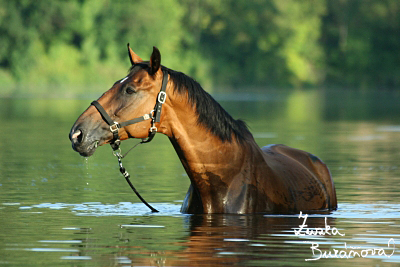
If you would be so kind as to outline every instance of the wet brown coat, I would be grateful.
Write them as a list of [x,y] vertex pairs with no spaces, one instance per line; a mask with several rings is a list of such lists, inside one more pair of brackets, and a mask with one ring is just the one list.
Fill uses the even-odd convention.
[[[259,148],[251,134],[247,133],[244,141],[238,141],[233,136],[231,141],[223,141],[198,121],[195,107],[191,105],[186,94],[176,92],[174,82],[169,78],[166,92],[167,96],[161,115],[161,122],[156,124],[158,132],[168,136],[192,182],[182,207],[182,213],[295,213],[301,211],[309,211],[332,210],[337,208],[335,188],[328,169],[324,163],[312,154],[282,145],[272,145]],[[113,115],[116,121],[124,121],[143,115],[152,109],[161,86],[162,74],[160,63],[161,59],[158,51],[154,50],[150,62],[150,68],[130,75],[123,84],[118,82],[98,100],[108,113]],[[106,125],[94,107],[89,107],[78,119],[72,128],[70,136],[74,149],[84,155],[90,156],[96,150],[92,142],[107,143],[111,138]],[[127,126],[120,130],[121,140],[132,138],[145,138],[148,134],[150,122],[146,121],[133,125]],[[128,85],[134,88],[136,95],[133,102],[127,102],[120,96]],[[131,63],[135,64],[143,61],[129,48]],[[125,105],[120,104],[125,101]]]

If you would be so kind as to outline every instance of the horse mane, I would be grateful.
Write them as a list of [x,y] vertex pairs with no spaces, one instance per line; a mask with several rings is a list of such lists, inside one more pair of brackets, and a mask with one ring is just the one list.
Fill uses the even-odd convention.
[[208,129],[213,134],[217,136],[222,142],[232,141],[232,135],[234,136],[237,142],[242,143],[246,140],[248,140],[251,135],[245,122],[241,120],[236,120],[232,118],[210,94],[205,91],[197,81],[181,72],[175,71],[162,66],[162,70],[166,70],[174,84],[174,92],[181,94],[187,94],[188,100],[189,103],[195,106],[195,110],[198,117],[197,122]]

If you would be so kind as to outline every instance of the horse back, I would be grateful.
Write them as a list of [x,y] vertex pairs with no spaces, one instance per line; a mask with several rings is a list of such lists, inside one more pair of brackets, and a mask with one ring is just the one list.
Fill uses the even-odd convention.
[[[334,183],[329,170],[326,165],[316,156],[310,153],[283,145],[269,145],[261,148],[265,155],[265,160],[272,170],[276,175],[275,179],[280,179],[289,184],[294,184],[298,187],[311,188],[311,183],[315,188],[317,184],[324,196],[326,202],[322,208],[329,210],[333,210],[337,208],[337,201]],[[290,193],[296,195],[304,194],[304,190],[300,189],[296,193],[296,189]],[[291,172],[283,172],[290,167]],[[304,197],[301,197],[299,202],[303,201]],[[307,173],[310,175],[298,175]],[[301,210],[301,206],[297,208]]]

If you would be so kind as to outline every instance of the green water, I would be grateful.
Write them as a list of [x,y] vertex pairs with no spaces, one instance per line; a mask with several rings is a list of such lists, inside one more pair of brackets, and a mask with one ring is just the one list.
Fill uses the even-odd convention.
[[[86,109],[92,99],[0,99],[0,266],[217,266],[226,265],[249,266],[306,266],[310,265],[345,266],[352,264],[356,266],[397,266],[400,261],[400,209],[400,95],[389,92],[371,92],[362,94],[343,91],[293,91],[254,95],[250,94],[220,95],[215,96],[234,118],[245,119],[260,146],[275,143],[281,143],[315,153],[328,165],[334,178],[340,209],[327,216],[327,224],[346,235],[296,236],[294,231],[304,221],[296,216],[230,215],[183,215],[178,212],[190,182],[167,137],[158,134],[152,143],[138,147],[128,155],[123,164],[131,174],[133,183],[148,202],[161,211],[153,215],[138,200],[119,173],[117,162],[109,147],[100,147],[92,158],[84,159],[72,150],[68,137],[70,128],[81,112]],[[395,253],[390,257],[383,255],[336,259],[321,259],[316,262],[304,261],[313,257],[312,245],[303,241],[318,243],[321,252],[339,250],[350,251],[349,246],[361,248],[355,250],[385,248],[387,254]],[[325,216],[314,216],[306,221],[309,227],[325,228]],[[122,143],[123,152],[136,143],[133,139]],[[393,237],[394,251],[387,244]]]

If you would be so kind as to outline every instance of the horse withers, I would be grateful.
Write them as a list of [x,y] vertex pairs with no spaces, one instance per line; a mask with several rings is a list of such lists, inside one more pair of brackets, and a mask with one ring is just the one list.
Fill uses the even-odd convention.
[[190,179],[191,184],[184,201],[181,211],[185,213],[261,213],[284,214],[303,212],[317,212],[335,210],[337,206],[335,187],[327,166],[317,157],[307,152],[281,145],[270,145],[260,149],[243,121],[234,119],[193,79],[182,73],[167,68],[161,65],[161,53],[154,46],[150,61],[144,61],[130,49],[128,44],[128,52],[132,65],[128,75],[117,82],[86,110],[77,120],[72,128],[69,136],[74,150],[87,157],[93,155],[98,145],[110,143],[114,144],[129,138],[151,139],[156,132],[168,136]]

